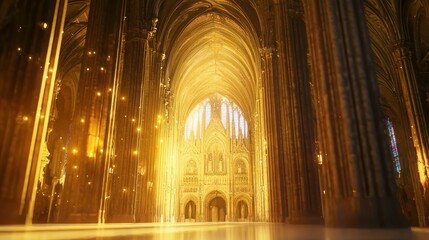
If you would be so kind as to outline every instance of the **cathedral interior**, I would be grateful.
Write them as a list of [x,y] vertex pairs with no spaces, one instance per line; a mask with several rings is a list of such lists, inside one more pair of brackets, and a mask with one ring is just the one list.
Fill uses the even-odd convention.
[[[276,239],[291,232],[312,239],[340,239],[347,229],[389,230],[385,236],[421,239],[429,239],[429,0],[419,0],[120,0],[2,0],[0,5],[0,238],[32,239],[40,232],[79,230],[83,225],[93,229],[95,235],[75,235],[79,238],[100,239],[100,225],[107,240],[120,234],[142,234],[141,230],[170,226],[170,233],[178,231],[181,236],[159,235],[159,239],[219,238],[234,239],[249,234],[244,239]],[[60,234],[45,239],[69,239]]]

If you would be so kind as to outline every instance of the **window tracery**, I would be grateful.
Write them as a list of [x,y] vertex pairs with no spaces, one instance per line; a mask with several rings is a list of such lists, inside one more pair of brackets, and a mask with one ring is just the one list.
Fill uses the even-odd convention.
[[248,136],[248,123],[242,111],[237,105],[226,98],[225,97],[216,95],[216,96],[207,99],[195,107],[193,111],[189,115],[185,123],[184,134],[185,140],[189,140],[192,134],[195,139],[202,138],[202,134],[206,131],[211,121],[215,118],[220,119],[223,127],[228,133],[229,137],[237,139],[241,137],[246,139]]

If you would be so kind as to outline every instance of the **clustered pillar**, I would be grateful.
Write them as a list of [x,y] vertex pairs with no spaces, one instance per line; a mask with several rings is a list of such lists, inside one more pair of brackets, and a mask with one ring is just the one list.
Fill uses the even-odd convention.
[[380,113],[378,88],[372,64],[368,33],[366,27],[362,1],[350,1],[330,0],[324,1],[306,0],[304,5],[308,39],[314,76],[312,80],[318,105],[317,121],[320,126],[318,136],[320,143],[321,159],[323,166],[325,183],[323,187],[324,213],[325,226],[338,227],[407,227],[396,198],[396,189],[391,158],[388,151],[387,138],[383,132],[385,128]]
[[278,67],[279,71],[278,80],[278,85],[281,104],[279,106],[281,113],[281,132],[284,151],[279,160],[284,162],[284,167],[279,174],[284,174],[286,178],[287,200],[288,213],[285,217],[287,223],[322,223],[321,205],[317,167],[317,159],[315,138],[314,117],[312,109],[310,90],[310,79],[307,61],[307,51],[305,27],[302,2],[297,0],[280,1],[276,8],[277,23],[282,23],[276,25],[279,53]]
[[111,2],[100,0],[92,0],[90,4],[89,19],[78,87],[75,107],[70,128],[70,138],[67,151],[66,175],[59,215],[59,222],[97,222],[99,217],[100,199],[102,195],[103,173],[107,157],[105,153],[107,149],[105,143],[108,136],[108,127],[113,83],[116,64],[115,62],[116,56],[115,48],[108,48],[117,44],[119,37],[117,36],[121,21],[121,1]]
[[45,140],[51,107],[55,82],[55,77],[61,41],[61,34],[64,24],[64,18],[67,7],[67,0],[59,1],[41,0],[43,1],[22,1],[18,4],[14,1],[5,1],[1,3],[3,18],[0,18],[1,33],[0,40],[0,141],[0,206],[0,224],[8,224],[31,223],[39,179],[41,160],[44,153]]

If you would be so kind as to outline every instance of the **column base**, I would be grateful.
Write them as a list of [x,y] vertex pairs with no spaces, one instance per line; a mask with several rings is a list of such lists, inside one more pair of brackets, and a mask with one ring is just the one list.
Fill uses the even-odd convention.
[[129,214],[125,214],[123,215],[119,215],[111,216],[107,217],[106,222],[109,223],[134,223],[135,221],[133,216]]
[[325,197],[325,213],[324,217],[326,227],[355,228],[408,228],[409,226],[402,213],[399,205],[395,199],[391,197],[371,197],[361,198],[357,197],[343,198],[333,198]]
[[285,222],[289,224],[305,224],[322,225],[324,222],[323,217],[321,216],[290,216],[285,219]]

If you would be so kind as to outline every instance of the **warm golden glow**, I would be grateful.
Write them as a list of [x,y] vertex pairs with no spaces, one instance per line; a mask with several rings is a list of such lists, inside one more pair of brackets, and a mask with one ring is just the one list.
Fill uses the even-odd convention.
[[[160,142],[160,159],[158,169],[165,169],[159,174],[158,181],[163,184],[158,191],[158,199],[160,207],[158,215],[159,221],[185,221],[192,207],[185,212],[184,208],[190,199],[202,209],[209,206],[214,206],[219,210],[218,214],[226,219],[246,219],[250,210],[255,206],[256,212],[250,212],[255,219],[264,220],[268,217],[268,196],[265,189],[267,178],[264,149],[253,144],[261,145],[263,128],[260,110],[256,105],[261,93],[256,87],[261,78],[260,64],[259,41],[255,36],[246,34],[244,29],[232,19],[212,13],[200,15],[186,27],[173,42],[166,71],[166,79],[175,76],[171,79],[174,96],[174,108],[175,124],[161,121],[159,115],[155,128],[159,127],[163,137]],[[234,155],[226,151],[229,140],[232,147],[239,143],[231,140],[245,141],[250,132],[253,128],[254,142],[246,142],[253,145],[256,162],[260,163],[253,166],[244,165],[247,161],[239,162]],[[214,122],[213,128],[218,130],[209,130],[217,133],[211,148],[203,151],[199,157],[194,156],[195,162],[187,162],[192,155],[183,149],[191,149],[195,146],[199,149],[204,147],[199,144],[205,141],[191,143],[193,139],[201,139],[210,122]],[[244,176],[237,176],[233,181],[242,181],[243,186],[236,186],[235,193],[225,184],[233,180],[223,175],[226,170],[242,174],[244,169],[255,171],[255,176],[261,176],[252,181]],[[238,205],[233,204],[235,210],[224,207],[222,201],[216,197],[216,190],[219,195],[241,197],[240,207],[245,213],[241,214],[237,209]],[[220,95],[227,99],[226,109],[222,104],[210,106],[210,110],[205,108],[210,97]],[[194,182],[194,177],[183,177],[187,165],[190,173],[198,172],[198,176],[204,184],[186,186],[182,184]],[[207,221],[214,216],[203,211],[197,221]],[[206,162],[206,168],[201,164],[209,159],[209,152],[212,156],[211,165]],[[252,201],[244,197],[245,192],[254,196]],[[223,214],[226,209],[231,212],[229,217]],[[166,82],[160,84],[161,88],[170,85]],[[195,164],[199,166],[197,171],[191,170]],[[170,136],[180,136],[178,140]],[[245,184],[248,181],[252,182],[250,186]],[[242,156],[251,157],[242,152]],[[210,175],[202,177],[206,172]],[[224,200],[231,204],[225,196]],[[255,115],[259,119],[252,119]],[[227,136],[221,134],[226,131]],[[184,144],[189,140],[189,145]],[[219,178],[214,176],[220,174]]]

